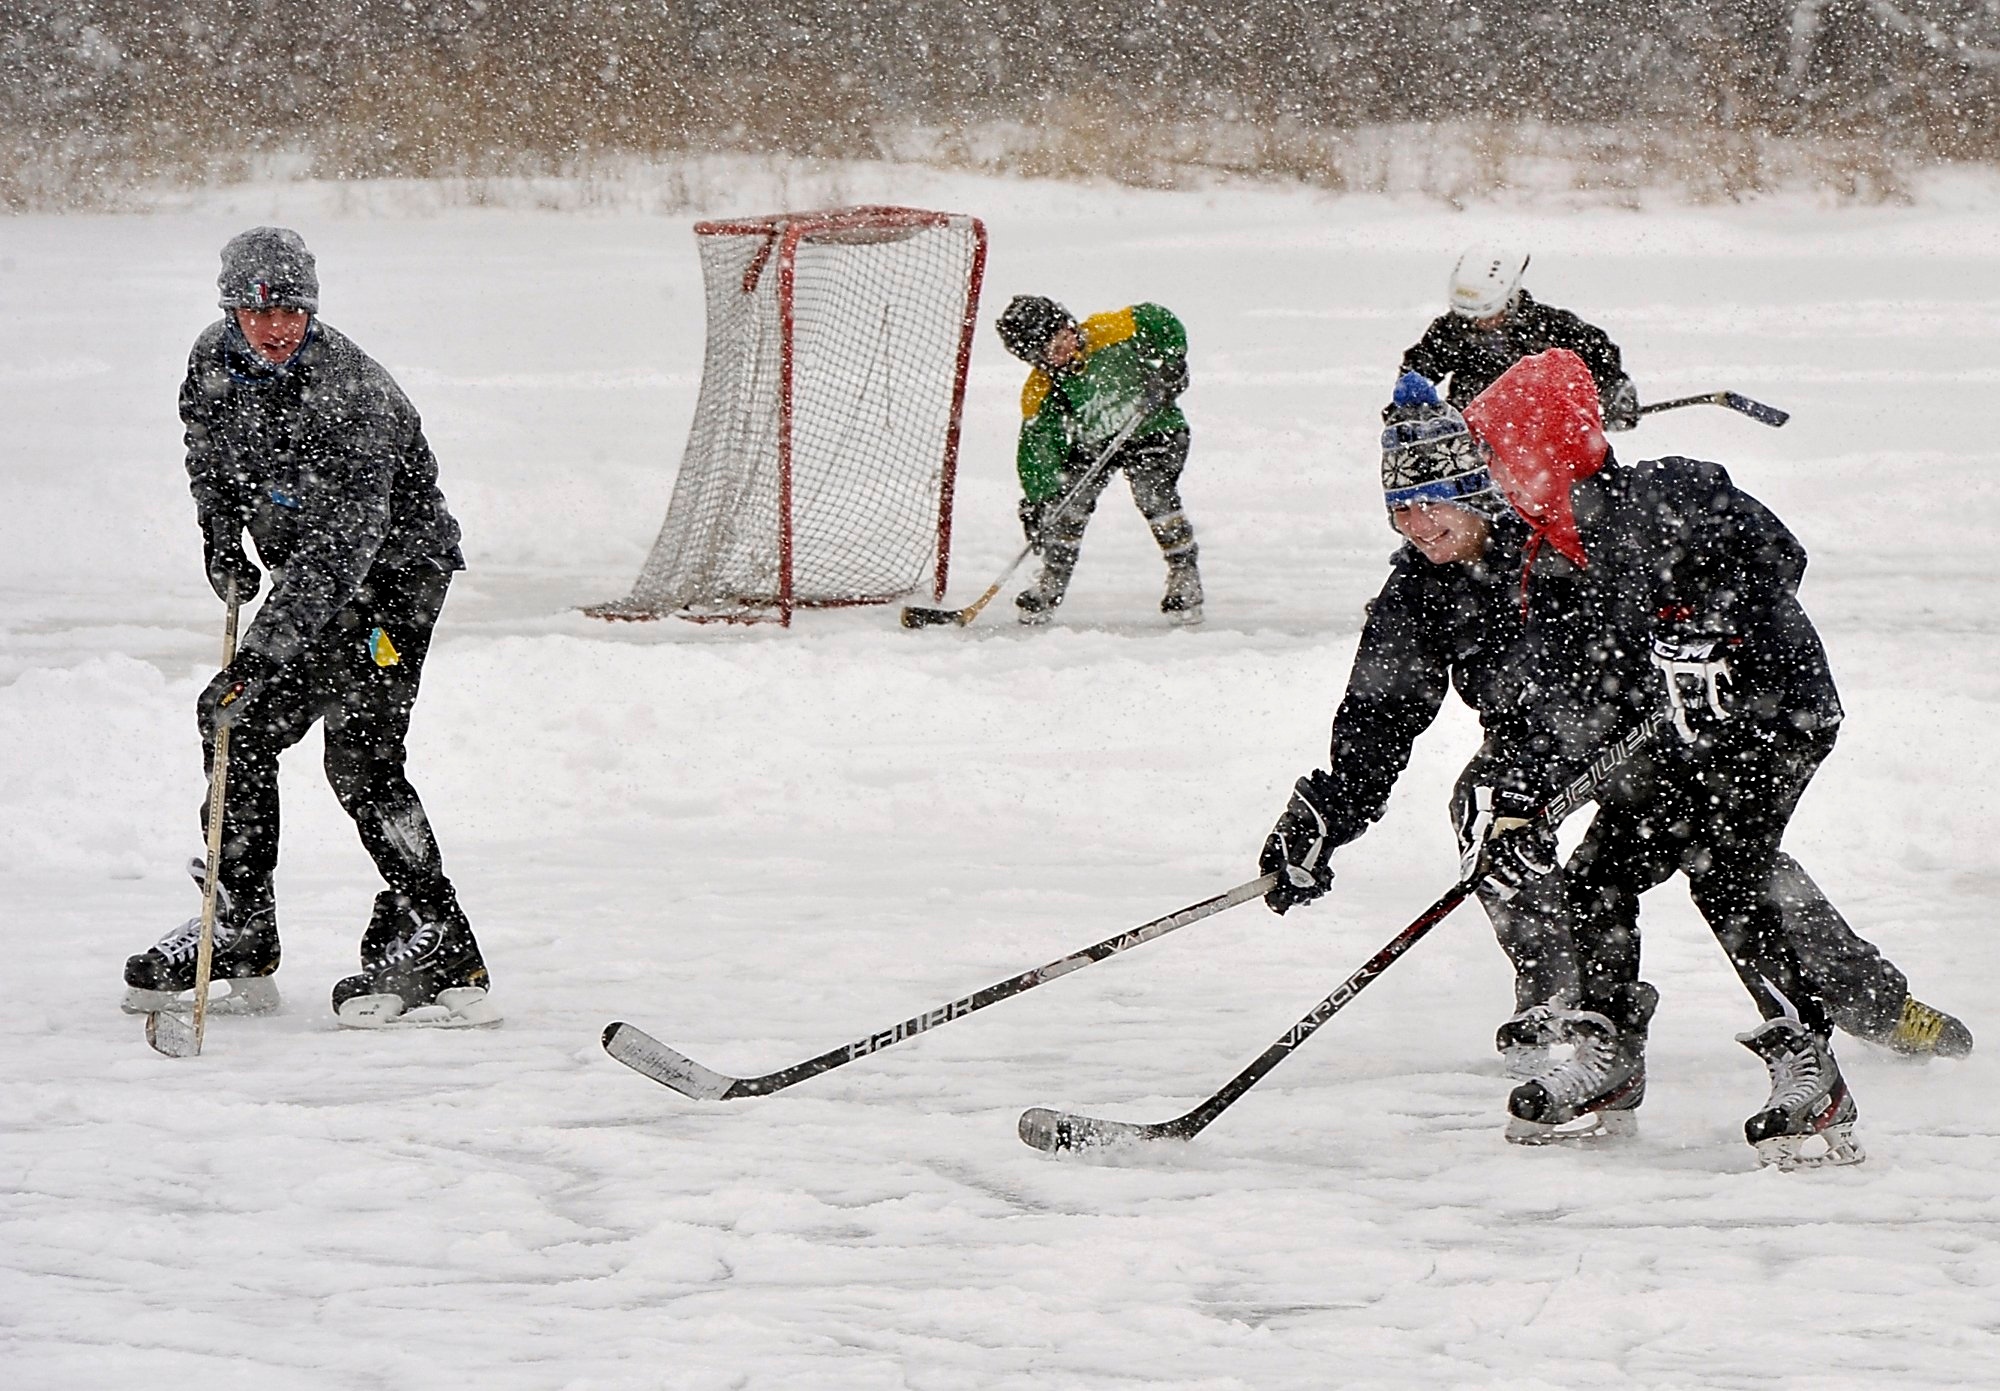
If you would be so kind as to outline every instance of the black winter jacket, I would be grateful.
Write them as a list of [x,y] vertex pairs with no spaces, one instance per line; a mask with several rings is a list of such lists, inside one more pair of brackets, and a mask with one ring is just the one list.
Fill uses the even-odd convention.
[[242,648],[281,662],[297,657],[374,572],[463,569],[459,530],[436,484],[437,466],[415,410],[388,373],[345,337],[316,318],[299,353],[282,369],[254,354],[232,319],[224,319],[205,330],[194,345],[179,400],[187,447],[186,466],[204,537],[214,544],[238,544],[246,526],[272,578],[272,588],[243,639]]
[[1437,384],[1450,377],[1446,395],[1451,405],[1462,408],[1518,360],[1556,347],[1576,352],[1590,370],[1602,400],[1609,401],[1625,377],[1620,351],[1604,332],[1570,311],[1537,303],[1527,292],[1521,290],[1504,324],[1492,330],[1481,329],[1471,320],[1450,312],[1435,319],[1418,342],[1405,352],[1400,371],[1419,373]]
[[1652,639],[1720,639],[1731,670],[1725,703],[1731,718],[1690,747],[1668,733],[1656,743],[1687,758],[1707,758],[1719,738],[1730,744],[1779,741],[1837,728],[1843,713],[1820,637],[1796,596],[1808,560],[1801,544],[1766,506],[1733,485],[1721,465],[1669,456],[1627,467],[1609,459],[1600,472],[1573,485],[1571,500],[1588,565],[1580,569],[1547,546],[1537,551],[1525,581],[1526,620],[1518,675],[1523,712],[1533,717],[1533,732],[1507,756],[1527,791],[1544,795],[1581,771],[1596,750],[1669,702],[1664,679],[1651,656]]
[[1389,577],[1369,608],[1346,691],[1334,718],[1329,765],[1332,814],[1328,838],[1335,847],[1353,840],[1380,816],[1419,736],[1432,724],[1447,692],[1455,687],[1490,735],[1518,748],[1525,736],[1510,660],[1523,630],[1519,590],[1525,528],[1512,516],[1496,521],[1483,556],[1474,562],[1435,564],[1407,543],[1395,553]]

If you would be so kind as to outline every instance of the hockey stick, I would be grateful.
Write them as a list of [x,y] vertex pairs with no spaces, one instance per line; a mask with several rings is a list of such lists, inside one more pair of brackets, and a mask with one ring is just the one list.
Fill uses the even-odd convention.
[[602,1042],[610,1056],[648,1078],[696,1100],[728,1100],[776,1092],[1027,991],[1265,894],[1278,882],[1276,874],[1268,874],[1034,969],[1032,969],[786,1068],[757,1077],[731,1077],[705,1067],[628,1023],[613,1022],[604,1030]]
[[[217,902],[224,797],[226,788],[229,727],[216,729],[210,779],[203,906],[197,949],[191,1021],[176,1012],[152,1010],[146,1017],[146,1039],[155,1050],[169,1057],[198,1057],[202,1050],[213,959],[213,941]],[[227,668],[235,657],[239,609],[233,577],[227,589],[222,665]]]
[[[1248,1091],[1474,892],[1485,871],[1482,864],[1437,900],[1217,1092],[1186,1113],[1163,1123],[1131,1123],[1036,1107],[1024,1112],[1018,1123],[1018,1135],[1026,1144],[1052,1154],[1147,1141],[1192,1139]],[[1613,772],[1672,718],[1668,710],[1654,713],[1595,757],[1590,766],[1550,799],[1536,815],[1552,832],[1571,811],[1598,794]]]
[[1759,402],[1735,392],[1727,390],[1641,405],[1638,412],[1641,416],[1697,404],[1713,404],[1739,412],[1769,426],[1781,427],[1789,420],[1788,412]]
[[[1117,431],[1083,475],[1043,518],[1043,526],[1064,515],[1090,484],[1108,468],[1117,454],[1145,421],[1160,410],[1172,398],[1149,392],[1131,419]],[[1031,542],[1017,554],[987,589],[970,606],[960,609],[907,606],[901,612],[901,625],[911,629],[946,625],[967,626],[996,597],[1014,573],[1037,548]]]

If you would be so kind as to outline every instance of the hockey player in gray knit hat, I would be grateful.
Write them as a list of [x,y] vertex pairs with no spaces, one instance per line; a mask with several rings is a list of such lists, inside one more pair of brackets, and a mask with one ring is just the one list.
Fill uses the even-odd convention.
[[[278,855],[278,756],[321,723],[326,777],[385,881],[359,945],[361,972],[334,985],[337,1021],[360,1028],[407,1023],[458,1025],[497,1022],[486,966],[444,866],[424,808],[405,774],[405,739],[428,647],[453,574],[464,567],[457,526],[437,485],[437,465],[415,409],[385,369],[320,318],[316,261],[297,231],[257,226],[228,241],[217,282],[224,317],[197,338],[180,395],[188,471],[211,585],[227,604],[255,597],[264,577],[243,546],[246,531],[273,581],[234,658],[204,689],[196,711],[211,768],[219,729],[229,729],[213,939],[213,978],[229,987],[221,1006],[251,1011],[275,1007],[279,943],[273,875]],[[127,1010],[170,1009],[193,983],[200,919],[126,962]]]

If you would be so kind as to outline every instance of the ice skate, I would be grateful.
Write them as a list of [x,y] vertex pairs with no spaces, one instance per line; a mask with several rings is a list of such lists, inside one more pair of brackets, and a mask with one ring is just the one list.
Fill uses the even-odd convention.
[[1016,596],[1015,601],[1018,612],[1018,621],[1024,626],[1045,626],[1051,621],[1053,609],[1062,601],[1063,589],[1053,586],[1046,570],[1036,583]]
[[1204,595],[1198,569],[1194,561],[1190,560],[1170,562],[1165,593],[1160,607],[1171,623],[1180,626],[1193,626],[1202,622]]
[[1896,1024],[1882,1036],[1865,1035],[1868,1039],[1902,1055],[1926,1059],[1935,1056],[1958,1059],[1968,1056],[1973,1048],[1973,1038],[1969,1029],[1963,1022],[1946,1012],[1926,1004],[1913,996],[1905,996]]
[[[1815,1035],[1795,1019],[1777,1017],[1736,1038],[1764,1061],[1771,1078],[1771,1094],[1764,1108],[1745,1122],[1745,1137],[1757,1150],[1759,1164],[1784,1170],[1856,1163],[1866,1157],[1852,1135],[1858,1112],[1825,1038]],[[1806,1147],[1816,1136],[1824,1144],[1807,1153]]]
[[[253,912],[240,912],[225,889],[218,888],[211,958],[211,994],[207,1007],[211,1013],[252,1014],[274,1011],[282,1002],[273,977],[280,963],[280,946],[274,909],[267,905]],[[164,936],[146,952],[128,958],[124,973],[126,991],[120,1006],[124,1012],[141,1015],[191,1006],[202,917],[197,915]],[[188,867],[198,885],[205,882],[205,861],[197,858]]]
[[334,986],[331,998],[337,1022],[349,1028],[420,1027],[458,1027],[498,1024],[503,1016],[488,994],[489,976],[471,929],[454,903],[441,912],[420,911],[399,895],[380,894],[363,946],[363,970]]
[[1554,1048],[1566,1040],[1557,1017],[1558,1011],[1551,1005],[1543,1003],[1522,1010],[1501,1024],[1495,1032],[1495,1047],[1501,1056],[1504,1074],[1514,1081],[1528,1081],[1544,1071],[1552,1064]]
[[1515,1144],[1538,1145],[1594,1138],[1627,1138],[1637,1134],[1636,1109],[1645,1097],[1644,1034],[1620,1029],[1605,1015],[1592,1011],[1558,1011],[1553,1015],[1573,1046],[1573,1056],[1549,1063],[1544,1071],[1515,1087],[1508,1099],[1510,1118],[1504,1138]]

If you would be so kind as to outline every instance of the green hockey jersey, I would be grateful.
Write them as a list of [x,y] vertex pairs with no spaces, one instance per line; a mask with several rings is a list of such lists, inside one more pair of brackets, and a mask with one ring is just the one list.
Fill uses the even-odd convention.
[[[1054,496],[1060,491],[1060,478],[1074,453],[1092,459],[1143,405],[1147,381],[1168,360],[1186,357],[1186,334],[1175,314],[1156,304],[1146,303],[1094,315],[1079,324],[1080,357],[1054,375],[1039,365],[1031,371],[1022,393],[1023,418],[1017,452],[1017,467],[1024,495],[1037,502]],[[1177,403],[1169,402],[1144,421],[1133,438],[1188,428]]]

